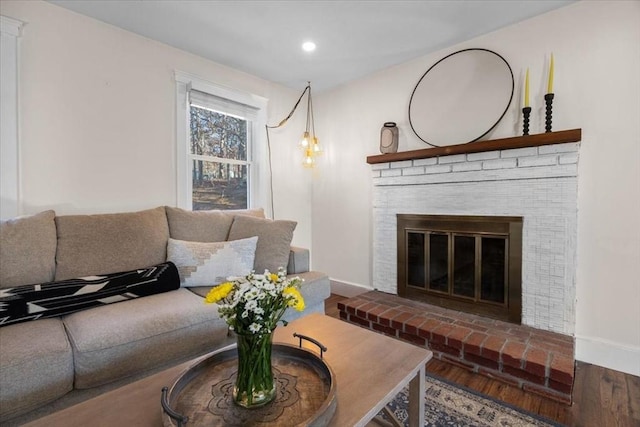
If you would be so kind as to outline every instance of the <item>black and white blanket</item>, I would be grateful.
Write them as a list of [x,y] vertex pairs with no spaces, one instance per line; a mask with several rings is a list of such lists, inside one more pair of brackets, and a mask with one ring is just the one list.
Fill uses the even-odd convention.
[[177,268],[172,262],[166,262],[155,266],[124,272],[85,277],[55,282],[29,285],[0,289],[0,326],[44,318],[59,316],[90,308],[173,290],[180,288],[180,281]]

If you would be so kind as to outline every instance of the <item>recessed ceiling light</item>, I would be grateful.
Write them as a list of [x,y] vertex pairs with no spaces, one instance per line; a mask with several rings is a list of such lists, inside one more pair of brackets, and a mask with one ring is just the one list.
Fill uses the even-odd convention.
[[316,45],[315,43],[311,41],[307,41],[302,44],[302,49],[307,52],[311,52],[315,50],[316,49]]

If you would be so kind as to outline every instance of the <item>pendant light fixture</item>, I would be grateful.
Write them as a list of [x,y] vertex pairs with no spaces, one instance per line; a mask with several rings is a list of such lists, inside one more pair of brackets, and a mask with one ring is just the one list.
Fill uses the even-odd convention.
[[309,81],[306,90],[308,89],[307,96],[307,108],[306,125],[300,145],[304,152],[303,165],[307,168],[313,168],[316,163],[315,157],[321,154],[322,150],[320,146],[319,141],[315,133],[312,96],[310,83]]
[[305,88],[288,115],[275,126],[265,125],[267,139],[267,143],[269,164],[269,175],[271,191],[270,192],[272,216],[275,218],[274,204],[273,199],[273,177],[272,170],[271,147],[269,129],[275,129],[284,126],[297,109],[306,93],[307,96],[307,108],[305,129],[298,145],[303,153],[303,159],[302,163],[305,168],[313,168],[316,164],[316,158],[323,151],[315,134],[315,128],[313,112],[313,108],[311,90],[311,84],[309,81]]
[[313,106],[311,88],[311,84],[309,81],[307,85],[291,111],[286,118],[281,121],[277,126],[266,126],[267,132],[267,139],[270,146],[268,129],[283,127],[296,110],[306,93],[307,97],[306,102],[307,105],[305,130],[299,143],[299,146],[303,153],[303,166],[307,168],[313,168],[316,163],[316,157],[323,152],[318,139],[315,133],[315,127],[313,111]]

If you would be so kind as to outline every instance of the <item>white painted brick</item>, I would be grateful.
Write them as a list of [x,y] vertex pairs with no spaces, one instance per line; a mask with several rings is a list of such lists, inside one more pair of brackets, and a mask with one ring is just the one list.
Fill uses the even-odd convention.
[[437,164],[438,160],[438,158],[437,157],[434,157],[430,158],[413,160],[413,165],[416,166],[424,166],[433,165]]
[[[409,176],[393,176],[386,178],[382,178],[374,182],[374,186],[392,186],[425,184],[455,183],[462,182],[479,182],[483,181],[536,179],[557,178],[568,178],[575,177],[577,172],[577,165],[571,164],[551,167],[522,168],[457,172],[453,173],[444,173]],[[447,165],[432,166],[435,167],[443,167]],[[567,198],[571,195],[567,193]]]
[[433,166],[426,166],[425,169],[425,174],[438,174],[447,173],[451,172],[451,166],[449,165],[435,165]]
[[395,168],[402,168],[411,167],[412,165],[412,160],[406,160],[408,161],[404,161],[394,162],[390,163],[390,168],[394,169]]
[[561,167],[565,172],[565,173],[570,174],[573,176],[577,176],[578,169],[578,165],[576,164],[564,164],[566,165],[561,165],[555,168],[559,170],[560,170]]
[[467,162],[463,163],[455,164],[452,165],[452,172],[457,172],[478,171],[482,169],[482,162],[478,161],[474,162]]
[[512,149],[500,151],[501,158],[511,158],[529,156],[534,156],[538,155],[537,147],[526,147],[524,148]]
[[[522,316],[523,324],[538,328],[571,335],[575,329],[575,286],[577,215],[577,168],[575,164],[529,168],[471,171],[383,178],[374,179],[374,238],[373,287],[389,293],[397,293],[396,236],[396,213],[458,214],[463,215],[504,215],[524,217],[522,266],[523,308]],[[467,163],[451,165],[461,167]],[[480,181],[472,182],[477,177]]]
[[386,177],[390,177],[401,176],[402,172],[402,170],[400,169],[390,169],[388,170],[382,170],[380,171],[381,175],[382,178]]
[[372,178],[379,178],[381,176],[381,172],[378,170],[373,170],[372,173]]
[[438,157],[438,163],[441,164],[457,163],[466,161],[466,154],[459,154],[455,155],[450,155]]
[[579,143],[566,143],[564,144],[547,145],[538,147],[538,151],[540,155],[547,154],[559,153],[572,152],[577,152],[579,149]]
[[526,157],[518,158],[518,167],[531,167],[548,166],[557,165],[557,155],[549,155],[545,156]]
[[573,164],[578,163],[578,159],[579,157],[577,152],[573,153],[571,153],[563,154],[559,156],[559,164]]
[[390,165],[389,163],[379,163],[375,164],[372,164],[371,167],[372,170],[376,170],[389,169]]
[[410,168],[403,168],[402,171],[402,175],[405,176],[417,175],[421,175],[425,173],[425,167],[412,167]]
[[498,159],[496,160],[488,160],[483,162],[483,169],[487,170],[502,169],[514,168],[518,165],[516,159]]
[[[397,293],[396,236],[396,213],[456,214],[465,215],[503,215],[523,217],[522,290],[523,303],[522,320],[525,325],[570,335],[575,332],[575,303],[577,235],[577,165],[579,144],[548,145],[545,155],[529,157],[530,151],[521,149],[507,150],[518,154],[520,167],[515,168],[516,157],[499,158],[499,152],[467,154],[467,163],[450,161],[435,165],[435,159],[418,159],[401,171],[395,165],[407,163],[396,162],[393,169],[380,166],[380,176],[373,179],[374,254],[373,271],[373,287],[386,292]],[[509,165],[510,169],[478,169],[480,164],[501,168]],[[427,166],[423,175],[408,175],[421,172],[423,166]]]
[[467,156],[467,161],[483,160],[498,159],[500,156],[500,151],[487,151],[489,152],[472,153],[468,153]]

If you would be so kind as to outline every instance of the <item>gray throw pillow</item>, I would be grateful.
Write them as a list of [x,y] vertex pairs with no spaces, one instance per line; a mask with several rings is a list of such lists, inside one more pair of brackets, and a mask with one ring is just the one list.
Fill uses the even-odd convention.
[[173,239],[196,242],[217,242],[226,241],[235,215],[246,215],[264,218],[264,213],[263,209],[232,210],[227,211],[217,210],[190,211],[179,208],[166,206],[166,212],[170,233],[170,237]]
[[193,242],[169,239],[167,250],[167,259],[176,265],[180,276],[180,283],[181,287],[215,286],[226,281],[228,277],[247,276],[253,269],[257,241],[257,237],[224,242]]
[[254,236],[258,236],[258,239],[254,264],[255,273],[262,274],[266,268],[274,273],[280,267],[286,268],[288,261],[291,243],[297,222],[285,220],[273,220],[237,215],[234,219],[229,234],[229,240],[236,240]]
[[58,244],[56,257],[57,267],[55,277],[55,281],[98,274],[107,274],[147,267],[165,262],[169,231],[164,207],[136,212],[107,214],[56,216],[56,222],[58,237]]
[[55,213],[52,209],[33,215],[0,221],[0,288],[5,288],[35,283],[48,282],[54,280],[57,237],[56,236]]

